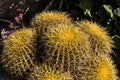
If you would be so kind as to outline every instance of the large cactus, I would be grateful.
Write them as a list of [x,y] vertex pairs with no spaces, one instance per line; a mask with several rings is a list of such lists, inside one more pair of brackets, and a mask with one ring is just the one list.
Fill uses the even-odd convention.
[[48,30],[47,31],[43,33],[43,36],[41,33],[40,44],[42,45],[39,45],[40,49],[39,48],[40,53],[41,54],[37,56],[44,55],[41,57],[45,63],[47,62],[48,64],[57,66],[57,67],[67,70],[72,70],[76,69],[76,66],[78,66],[82,59],[88,52],[90,47],[89,46],[88,38],[87,35],[86,35],[76,27],[73,26],[75,25],[69,24],[70,25],[66,24],[61,24],[57,25],[58,26],[48,28]]
[[69,75],[71,74],[63,73],[61,71],[54,69],[56,68],[51,68],[50,66],[42,65],[38,67],[36,66],[30,74],[28,78],[28,80],[72,80],[71,76]]
[[3,65],[3,66],[7,72],[9,74],[13,77],[15,78],[20,77],[22,78],[24,75],[24,74],[28,73],[26,72],[30,70],[28,69],[31,69],[34,65],[33,61],[35,56],[34,55],[35,51],[36,53],[35,46],[35,34],[36,36],[35,30],[29,29],[24,29],[17,31],[13,33],[8,37],[7,41],[4,46],[3,50],[3,54],[1,54],[1,62]]
[[84,66],[80,66],[80,68],[76,73],[75,71],[75,76],[76,76],[75,80],[117,80],[118,79],[117,74],[117,69],[116,71],[115,66],[112,61],[110,57],[105,55],[97,55],[99,56],[95,56],[92,58],[91,59],[89,62],[85,63],[85,65]]
[[113,43],[112,40],[105,29],[99,25],[95,23],[85,20],[82,21],[78,22],[77,21],[77,26],[81,28],[81,30],[85,32],[85,33],[89,35],[89,39],[91,44],[91,48],[93,49],[93,52],[98,53],[108,54],[112,52],[112,50],[113,44],[111,43]]

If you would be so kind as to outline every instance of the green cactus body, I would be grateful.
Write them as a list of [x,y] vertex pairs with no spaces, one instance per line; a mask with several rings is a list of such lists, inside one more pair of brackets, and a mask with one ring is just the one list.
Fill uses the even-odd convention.
[[54,69],[49,66],[44,65],[40,65],[42,66],[36,67],[34,68],[32,74],[31,72],[28,78],[28,80],[72,80],[72,77],[71,79],[70,74],[66,73],[62,73],[61,71]]
[[24,76],[22,75],[27,73],[27,69],[28,70],[34,66],[33,60],[34,58],[34,53],[36,52],[35,47],[35,30],[29,29],[23,29],[18,31],[17,31],[13,33],[8,37],[7,41],[4,46],[3,50],[3,54],[1,54],[1,62],[3,65],[3,66],[8,74],[9,74],[13,77],[15,78],[19,77],[23,77]]
[[80,22],[77,22],[77,26],[81,28],[81,30],[85,32],[85,33],[89,35],[89,39],[91,44],[91,46],[93,50],[93,52],[98,53],[108,54],[112,52],[112,50],[113,44],[111,43],[113,43],[112,40],[108,34],[105,30],[104,28],[103,28],[99,25],[95,23],[85,20],[84,20]]
[[88,53],[89,49],[89,44],[87,34],[86,36],[83,32],[79,31],[79,28],[75,27],[71,24],[67,25],[69,24],[60,24],[55,27],[52,27],[50,28],[39,37],[41,37],[40,42],[41,42],[40,44],[42,45],[38,46],[42,49],[43,48],[45,49],[39,52],[41,53],[40,55],[42,54],[43,55],[42,58],[44,62],[49,64],[53,66],[54,65],[60,68],[66,70],[64,71],[75,70],[76,68],[76,66],[78,66],[84,56]]
[[31,27],[34,27],[38,29],[36,30],[41,30],[41,27],[44,27],[42,28],[46,27],[50,26],[48,27],[53,26],[60,24],[61,23],[71,23],[71,18],[69,18],[69,15],[63,12],[51,11],[47,11],[45,12],[44,12],[37,14],[33,20],[31,22]]
[[93,58],[91,58],[91,60],[79,70],[77,70],[79,71],[75,73],[75,76],[77,76],[75,80],[117,80],[118,79],[117,74],[117,70],[115,69],[115,65],[113,65],[113,63],[110,57],[108,56],[103,55],[99,55]]

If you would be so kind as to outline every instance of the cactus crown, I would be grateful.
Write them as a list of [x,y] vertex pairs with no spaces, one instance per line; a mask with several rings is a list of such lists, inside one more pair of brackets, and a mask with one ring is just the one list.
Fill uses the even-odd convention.
[[[69,25],[61,24],[60,25],[59,24],[57,28],[50,28],[50,31],[49,29],[48,34],[45,34],[48,36],[50,44],[51,43],[55,41],[59,43],[59,45],[64,45],[62,44],[66,45],[68,45],[66,44],[70,45],[74,42],[76,42],[76,47],[78,45],[77,42],[78,44],[80,40],[81,41],[83,36],[84,34],[75,28],[74,29],[73,25]],[[82,37],[80,37],[80,33],[81,35]]]
[[70,23],[71,22],[71,18],[69,18],[69,15],[63,12],[51,11],[45,11],[47,12],[43,12],[41,13],[36,15],[34,19],[32,20],[31,25],[33,27],[39,27],[43,26],[41,27],[47,26],[51,26],[61,23],[67,23],[65,22]]
[[112,52],[113,44],[112,45],[113,42],[106,30],[104,28],[97,24],[86,20],[84,20],[80,22],[77,22],[77,26],[81,28],[81,30],[85,32],[85,33],[89,35],[89,39],[91,44],[91,46],[93,50],[93,52],[98,53],[103,53],[107,54]]
[[[75,35],[74,30],[72,33],[72,30],[69,26],[67,32],[66,30],[62,30],[57,34],[55,35],[59,38],[57,39],[60,40],[64,42],[65,43],[67,43],[73,40],[75,36],[74,33]],[[66,28],[67,28],[67,27],[66,26]],[[60,30],[60,29],[59,28],[59,30]]]
[[86,39],[87,35],[86,35],[81,31],[79,31],[79,28],[74,27],[74,25],[69,24],[71,25],[64,24],[60,24],[55,27],[49,28],[49,29],[45,34],[48,39],[49,39],[48,44],[49,42],[52,46],[52,44],[56,44],[57,42],[57,45],[62,46],[66,46],[66,48],[70,46],[70,45],[75,47],[76,46],[80,46],[80,42],[81,43],[85,40],[86,40],[84,45],[89,43],[87,41],[89,40]]
[[[7,47],[7,48],[10,47],[9,49],[14,49],[14,50],[18,50],[24,46],[26,46],[25,44],[31,44],[35,38],[35,31],[31,29],[23,29],[14,33],[8,37],[8,41],[6,42],[5,47]],[[7,46],[9,46],[7,47]]]
[[110,57],[105,55],[103,56],[104,55],[99,55],[94,58],[91,58],[93,59],[89,62],[88,63],[85,67],[86,69],[85,68],[83,72],[81,71],[83,73],[80,73],[81,77],[82,80],[117,80],[117,78],[118,78],[116,74],[117,72],[114,65],[113,66],[113,62],[112,62]]
[[[95,63],[99,65],[95,66],[96,71],[96,75],[98,79],[99,80],[111,80],[109,79],[113,80],[116,80],[117,79],[116,74],[115,65],[114,67],[113,63],[110,58],[103,57],[99,57],[101,58],[100,61],[96,62],[98,63]],[[98,58],[98,60],[99,60],[99,59]],[[93,72],[93,74],[94,74],[94,73]]]

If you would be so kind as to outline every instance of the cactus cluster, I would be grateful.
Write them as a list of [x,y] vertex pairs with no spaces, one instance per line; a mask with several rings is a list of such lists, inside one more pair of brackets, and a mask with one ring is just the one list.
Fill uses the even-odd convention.
[[118,79],[117,75],[117,71],[110,56],[110,53],[112,53],[113,44],[112,40],[104,28],[103,28],[99,25],[93,22],[85,20],[77,22],[72,21],[68,14],[62,12],[52,11],[48,11],[37,14],[34,18],[33,18],[30,25],[33,28],[24,28],[20,30],[15,32],[9,36],[3,48],[3,52],[1,55],[1,62],[5,71],[13,77],[18,78],[22,77],[22,80],[26,77],[27,80],[116,80]]

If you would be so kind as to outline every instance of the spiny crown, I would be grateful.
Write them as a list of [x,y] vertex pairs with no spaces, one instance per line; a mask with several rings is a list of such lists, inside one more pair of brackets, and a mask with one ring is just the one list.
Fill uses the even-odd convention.
[[35,41],[35,30],[29,29],[22,29],[19,31],[17,31],[12,34],[9,36],[5,45],[5,47],[8,47],[6,48],[11,47],[8,49],[13,49],[17,50],[18,48],[18,50],[24,46],[27,46],[24,44],[29,44],[33,42],[34,39]]
[[77,26],[81,28],[81,30],[88,34],[89,36],[90,41],[92,49],[93,49],[93,52],[99,53],[103,53],[107,54],[112,52],[113,42],[111,38],[105,29],[99,25],[90,21],[84,20],[83,21],[77,22]]
[[61,23],[70,23],[71,22],[71,18],[69,18],[69,15],[63,12],[51,11],[48,11],[44,12],[37,14],[33,20],[32,19],[31,26],[34,27],[38,27],[43,26],[41,27],[47,26],[51,26]]
[[85,40],[86,40],[86,41],[84,44],[87,42],[87,39],[86,39],[87,35],[86,35],[81,31],[78,30],[80,29],[73,26],[75,25],[69,24],[71,25],[65,24],[60,24],[58,25],[57,26],[57,27],[48,28],[50,29],[46,32],[47,39],[48,37],[49,39],[48,43],[54,44],[55,43],[59,43],[57,44],[62,46],[63,45],[67,46],[65,45],[68,45],[79,46],[80,44],[79,43]]
[[93,58],[90,59],[93,59],[89,62],[88,63],[85,67],[87,69],[83,69],[85,70],[79,75],[81,75],[81,79],[84,80],[117,80],[118,78],[116,72],[117,74],[116,68],[115,70],[115,65],[113,65],[113,63],[110,57],[105,55],[99,55]]
[[[116,73],[118,72],[116,71],[115,66],[113,64],[112,60],[110,59],[110,57],[105,57],[105,56],[103,56],[102,57],[100,56],[100,59],[96,59],[96,61],[97,62],[94,70],[96,71],[96,74],[95,75],[96,75],[96,77],[98,80],[116,80],[117,79],[117,76],[116,75],[117,75]],[[98,61],[97,61],[98,60]],[[100,60],[100,61],[99,61]],[[94,64],[95,65],[95,64]],[[95,69],[96,69],[96,70]],[[94,73],[93,73],[94,74]]]

